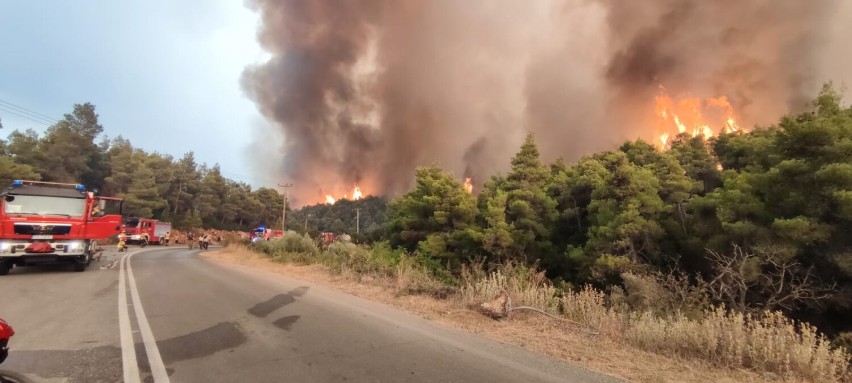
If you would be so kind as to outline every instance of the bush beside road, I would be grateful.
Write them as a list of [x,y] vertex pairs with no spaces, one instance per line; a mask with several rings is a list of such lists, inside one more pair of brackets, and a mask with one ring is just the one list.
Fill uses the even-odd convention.
[[[208,256],[216,259],[245,264],[331,285],[350,293],[407,309],[437,321],[478,333],[546,355],[580,364],[587,368],[637,381],[743,382],[779,378],[789,381],[840,382],[849,380],[850,354],[843,349],[834,347],[811,326],[788,319],[779,313],[752,316],[729,312],[717,306],[672,307],[677,290],[661,279],[624,275],[631,282],[625,291],[602,292],[589,287],[577,289],[553,285],[540,270],[507,263],[493,270],[485,270],[475,264],[456,277],[435,272],[416,257],[380,243],[371,248],[348,243],[335,243],[322,250],[309,238],[290,232],[284,238],[250,245],[232,245]],[[521,306],[530,306],[540,309],[558,319],[527,310],[500,312]],[[494,321],[494,314],[507,320]]]

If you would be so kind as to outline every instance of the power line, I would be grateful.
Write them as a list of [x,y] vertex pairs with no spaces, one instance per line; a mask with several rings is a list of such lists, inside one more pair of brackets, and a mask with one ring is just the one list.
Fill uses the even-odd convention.
[[15,111],[14,110],[4,109],[4,105],[0,105],[0,111],[8,113],[14,115],[18,117],[23,118],[42,125],[49,126],[53,125],[55,123],[44,121],[45,120],[40,120]]
[[34,116],[55,123],[59,121],[51,117],[34,111],[14,104],[4,100],[0,100],[0,104],[4,104],[8,106]]
[[54,124],[42,119],[31,116],[7,107],[4,105],[0,105],[0,111],[8,113],[15,116],[29,120],[36,123],[48,126]]
[[0,100],[0,111],[5,112],[18,117],[23,118],[42,125],[50,126],[58,122],[57,120],[45,115],[17,105],[4,100]]

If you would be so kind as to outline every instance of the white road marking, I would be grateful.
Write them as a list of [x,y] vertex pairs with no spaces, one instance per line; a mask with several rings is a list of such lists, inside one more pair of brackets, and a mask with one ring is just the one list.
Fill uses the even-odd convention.
[[123,380],[126,383],[137,383],[141,382],[139,372],[128,310],[126,285],[125,284],[125,257],[122,257],[120,263],[119,281],[118,290],[118,305],[120,334],[122,354]]
[[127,256],[126,261],[127,270],[130,290],[139,329],[141,333],[150,367],[152,376],[155,383],[163,382],[169,383],[170,381],[156,343],[156,341],[145,314],[137,288],[130,260],[135,253]]

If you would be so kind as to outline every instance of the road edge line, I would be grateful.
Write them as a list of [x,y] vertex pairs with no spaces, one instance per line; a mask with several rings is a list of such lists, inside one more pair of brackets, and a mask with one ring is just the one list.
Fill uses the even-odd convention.
[[120,259],[118,293],[118,301],[120,340],[122,353],[122,362],[123,378],[125,383],[141,383],[139,370],[128,309],[126,285],[125,280],[125,261],[126,255]]
[[127,270],[132,299],[139,329],[142,337],[150,367],[152,376],[155,383],[162,382],[170,383],[170,379],[166,370],[154,336],[144,311],[138,291],[130,260],[135,253],[127,255]]

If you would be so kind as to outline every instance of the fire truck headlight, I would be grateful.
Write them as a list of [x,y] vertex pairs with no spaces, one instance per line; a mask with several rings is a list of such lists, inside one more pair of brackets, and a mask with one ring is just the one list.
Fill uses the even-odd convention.
[[80,250],[83,246],[82,242],[69,242],[67,246],[68,251],[76,251]]
[[11,244],[7,242],[0,242],[0,252],[6,252],[10,250]]

